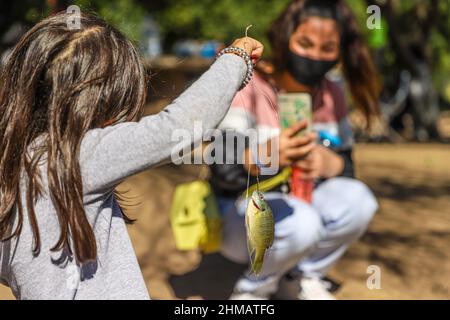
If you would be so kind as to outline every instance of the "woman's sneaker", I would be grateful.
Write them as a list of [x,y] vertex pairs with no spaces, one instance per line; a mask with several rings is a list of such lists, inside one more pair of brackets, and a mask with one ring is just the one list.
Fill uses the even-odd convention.
[[302,277],[300,280],[300,291],[298,295],[298,299],[303,300],[337,300],[329,291],[331,288],[330,283],[319,278],[312,278]]
[[269,297],[266,297],[254,294],[254,293],[247,292],[243,292],[239,293],[240,292],[234,292],[229,298],[229,300],[269,300]]

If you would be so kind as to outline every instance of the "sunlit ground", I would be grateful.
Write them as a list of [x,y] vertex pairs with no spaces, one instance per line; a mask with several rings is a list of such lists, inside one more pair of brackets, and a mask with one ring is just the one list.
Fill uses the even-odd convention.
[[[336,297],[343,299],[433,299],[450,298],[450,252],[448,248],[450,241],[450,149],[448,145],[430,144],[400,144],[394,145],[358,144],[355,151],[358,176],[370,186],[379,199],[380,209],[367,232],[359,242],[353,245],[345,256],[331,272],[332,278],[341,284]],[[152,199],[151,214],[138,216],[139,221],[129,229],[153,298],[193,297],[216,298],[226,298],[232,287],[233,273],[237,276],[241,268],[217,258],[200,262],[200,255],[194,252],[180,254],[174,248],[167,216],[164,211],[171,192],[163,192],[165,188],[169,190],[173,176],[163,178],[155,174],[148,183],[150,198],[158,197],[159,201]],[[381,289],[369,290],[366,285],[368,276],[366,268],[370,265],[378,265],[381,271]],[[7,289],[0,287],[0,299],[11,297]],[[170,278],[168,273],[179,275]],[[158,182],[158,191],[154,187]]]

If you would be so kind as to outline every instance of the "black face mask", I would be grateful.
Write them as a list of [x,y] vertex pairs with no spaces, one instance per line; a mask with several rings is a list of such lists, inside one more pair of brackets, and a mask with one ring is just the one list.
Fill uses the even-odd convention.
[[318,85],[327,72],[333,68],[337,64],[338,60],[315,60],[295,54],[289,50],[288,53],[287,66],[287,70],[292,76],[298,82],[307,86],[313,87]]

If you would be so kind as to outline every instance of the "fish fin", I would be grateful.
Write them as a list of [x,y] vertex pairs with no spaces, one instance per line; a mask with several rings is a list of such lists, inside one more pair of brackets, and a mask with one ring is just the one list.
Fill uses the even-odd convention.
[[249,218],[247,212],[245,215],[245,224],[247,236],[248,238],[249,232]]
[[254,249],[251,244],[250,241],[250,233],[249,218],[247,213],[246,212],[245,219],[246,230],[247,238],[247,246],[248,254],[250,258],[250,261],[252,261],[252,256],[254,253]]
[[248,254],[250,258],[251,263],[253,261],[253,257],[255,253],[255,250],[251,245],[249,240],[247,240],[247,246]]
[[250,259],[250,274],[257,275],[258,275],[262,267],[262,260],[264,256],[264,253],[262,257],[260,256],[262,255],[258,252],[261,250],[256,249],[251,245],[250,241],[247,241],[247,246],[248,252]]
[[251,264],[251,270],[252,274],[257,275],[260,273],[263,265],[265,250],[255,250],[255,254],[253,259],[251,259],[252,263]]

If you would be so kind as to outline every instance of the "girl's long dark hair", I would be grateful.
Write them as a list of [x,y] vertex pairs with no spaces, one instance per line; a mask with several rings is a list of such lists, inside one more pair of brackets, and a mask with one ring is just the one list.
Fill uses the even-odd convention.
[[[58,217],[61,230],[59,239],[51,250],[56,251],[67,249],[74,254],[79,263],[94,261],[97,256],[96,238],[86,216],[83,203],[83,186],[78,159],[82,140],[87,131],[120,121],[131,121],[141,116],[146,94],[145,74],[137,52],[133,46],[121,33],[93,15],[81,14],[79,29],[72,29],[73,15],[60,13],[43,20],[26,33],[15,47],[1,75],[0,85],[0,237],[3,242],[19,235],[23,226],[25,208],[34,235],[33,254],[39,254],[41,243],[35,208],[38,198],[45,193],[53,201]],[[42,184],[41,173],[48,176],[48,191]],[[24,200],[20,194],[25,194]]]
[[379,77],[374,65],[368,48],[360,31],[356,20],[345,0],[294,0],[287,7],[269,29],[268,36],[272,49],[273,64],[277,72],[285,70],[286,66],[286,58],[289,47],[289,39],[299,25],[308,17],[316,15],[336,20],[340,30],[341,38],[341,56],[344,74],[348,82],[355,106],[362,111],[368,120],[373,116],[379,114],[378,101],[380,90],[380,86]]

